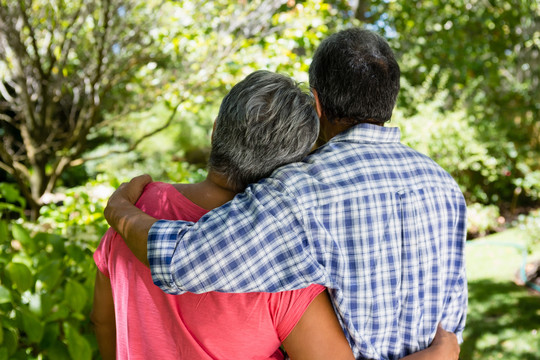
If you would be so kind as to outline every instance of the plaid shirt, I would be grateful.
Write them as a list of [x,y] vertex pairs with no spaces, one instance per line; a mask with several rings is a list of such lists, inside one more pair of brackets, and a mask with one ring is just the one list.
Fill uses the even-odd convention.
[[441,321],[444,328],[457,333],[460,340],[465,323],[467,304],[467,286],[465,274],[464,251],[466,228],[466,205],[459,188],[450,175],[427,157],[400,143],[399,128],[360,124],[338,135],[303,161],[285,166],[275,171],[271,177],[249,187],[232,201],[207,214],[197,223],[159,221],[152,227],[148,240],[148,256],[155,284],[169,293],[221,291],[226,292],[274,292],[306,287],[315,282],[328,288],[340,322],[357,358],[384,359],[397,359],[415,351],[426,348],[434,336],[437,324]]

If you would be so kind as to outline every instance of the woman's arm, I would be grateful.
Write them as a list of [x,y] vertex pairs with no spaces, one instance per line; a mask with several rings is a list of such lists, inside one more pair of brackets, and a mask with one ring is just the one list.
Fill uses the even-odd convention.
[[350,360],[354,359],[353,353],[332,307],[328,293],[324,291],[315,298],[308,307],[299,321],[288,336],[282,343],[289,357],[293,360],[325,360],[329,359],[338,360]]
[[[297,324],[282,344],[291,360],[324,360],[328,359],[339,360],[352,360],[354,356],[341,327],[330,301],[329,294],[325,290],[312,301]],[[439,325],[436,335],[430,346],[426,349],[403,358],[403,360],[458,360],[460,349],[455,334],[446,331]]]
[[106,360],[114,360],[116,356],[116,335],[114,306],[112,292],[110,281],[101,271],[97,270],[95,284],[93,308],[91,314],[91,320],[94,325],[99,349],[103,359]]

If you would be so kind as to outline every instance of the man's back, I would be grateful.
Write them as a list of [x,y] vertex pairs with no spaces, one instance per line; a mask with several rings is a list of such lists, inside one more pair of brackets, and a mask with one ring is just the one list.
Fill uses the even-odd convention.
[[[399,129],[361,124],[337,136],[301,163],[292,164],[277,170],[271,177],[249,187],[246,191],[186,231],[185,225],[178,224],[183,248],[175,252],[169,263],[153,263],[154,282],[168,292],[216,290],[234,292],[267,291],[271,292],[304,287],[314,282],[329,287],[334,305],[357,358],[395,359],[428,346],[440,321],[447,330],[461,334],[465,321],[467,294],[463,254],[465,235],[465,203],[458,187],[450,176],[430,159],[399,143]],[[167,248],[163,235],[156,241],[150,233],[149,242],[149,259],[160,259],[160,247]],[[207,253],[198,245],[212,238],[212,249]],[[201,283],[198,273],[204,273],[209,281]],[[178,231],[170,230],[176,242]],[[152,230],[156,232],[161,226],[159,221]]]
[[465,222],[465,203],[458,187],[450,176],[430,159],[399,143],[399,132],[397,128],[387,128],[371,125],[359,125],[339,135],[301,163],[278,170],[271,178],[282,182],[282,190],[287,197],[296,199],[297,207],[293,212],[307,224],[306,239],[312,243],[307,245],[325,275],[325,285],[332,289],[334,301],[341,313],[344,325],[365,357],[382,358],[404,356],[403,350],[412,351],[427,347],[440,320],[447,329],[461,333],[464,325],[467,296],[463,254]]

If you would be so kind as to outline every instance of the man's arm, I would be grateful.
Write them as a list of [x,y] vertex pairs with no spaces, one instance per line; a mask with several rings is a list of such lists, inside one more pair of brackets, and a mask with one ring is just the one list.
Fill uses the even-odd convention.
[[458,343],[456,335],[443,329],[439,323],[435,337],[428,348],[405,357],[401,360],[431,360],[435,359],[440,360],[459,360],[460,347]]
[[93,308],[90,316],[94,327],[100,353],[104,360],[114,360],[116,356],[116,329],[114,305],[110,280],[97,269],[94,290],[94,297]]
[[208,213],[196,224],[180,221],[158,221],[146,215],[131,205],[139,195],[149,178],[138,177],[120,187],[110,198],[105,215],[110,224],[124,239],[135,255],[143,261],[146,249],[144,236],[151,227],[148,239],[148,259],[155,284],[167,293],[178,294],[187,291],[201,293],[215,290],[234,293],[249,292],[275,292],[303,288],[314,283],[331,286],[323,268],[316,260],[310,244],[313,240],[306,232],[306,216],[296,203],[296,198],[286,194],[281,184],[275,180],[265,181],[265,185],[257,184],[223,206]]
[[136,257],[144,264],[149,266],[147,255],[147,241],[148,233],[151,227],[157,220],[143,212],[134,205],[142,193],[145,186],[152,181],[150,175],[142,175],[132,179],[129,183],[122,184],[110,197],[104,212],[105,217],[109,224],[125,241],[127,245]]

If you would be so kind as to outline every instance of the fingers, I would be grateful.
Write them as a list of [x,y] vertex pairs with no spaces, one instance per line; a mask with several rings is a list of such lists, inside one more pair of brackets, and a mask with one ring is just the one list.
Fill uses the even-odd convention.
[[143,191],[145,186],[151,182],[152,182],[151,176],[147,174],[143,174],[133,178],[128,183],[124,183],[120,185],[116,192],[117,194],[130,202],[130,203],[135,204],[139,198]]
[[151,176],[147,174],[142,174],[144,175],[140,175],[133,178],[129,183],[135,186],[137,186],[143,188],[149,183],[152,182],[152,178]]
[[459,358],[460,348],[457,340],[457,336],[453,333],[445,330],[439,322],[435,336],[432,342],[432,346],[437,347],[444,350],[443,353],[447,355],[439,357],[442,359],[448,359],[455,360]]

